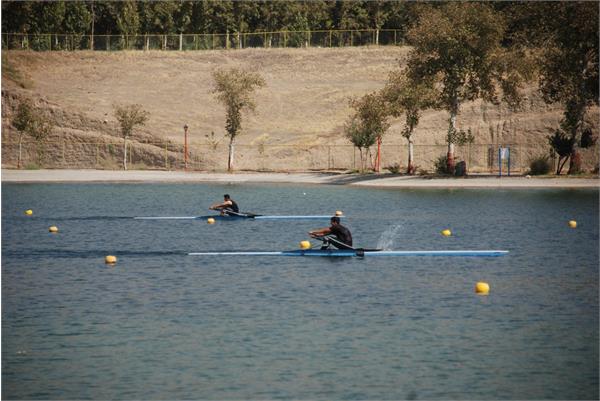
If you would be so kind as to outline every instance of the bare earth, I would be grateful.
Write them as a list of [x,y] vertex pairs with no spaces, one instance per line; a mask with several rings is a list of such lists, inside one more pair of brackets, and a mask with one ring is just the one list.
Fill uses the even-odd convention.
[[239,173],[227,174],[175,171],[119,171],[97,170],[2,170],[2,183],[67,182],[131,182],[212,183],[278,183],[346,185],[376,187],[407,188],[513,188],[600,188],[600,181],[598,177],[590,178],[558,178],[554,177],[542,178],[529,178],[521,176],[504,177],[484,176],[473,176],[465,178],[434,178],[414,176],[403,176],[387,174],[371,175],[338,174],[324,173]]

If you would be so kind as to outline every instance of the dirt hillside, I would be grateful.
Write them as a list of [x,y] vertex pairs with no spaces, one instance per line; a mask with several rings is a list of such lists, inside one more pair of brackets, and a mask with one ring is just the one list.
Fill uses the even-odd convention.
[[[205,144],[212,131],[217,141],[224,136],[225,111],[212,94],[212,73],[215,69],[235,66],[258,72],[266,79],[267,86],[256,93],[257,113],[243,117],[243,131],[238,140],[240,144],[254,145],[261,143],[268,145],[295,144],[305,146],[348,144],[342,133],[342,127],[350,112],[347,99],[381,89],[390,71],[405,62],[409,49],[404,47],[364,47],[333,49],[254,49],[219,51],[177,52],[33,52],[3,51],[2,104],[3,142],[14,140],[16,134],[11,126],[11,118],[20,99],[26,97],[33,99],[38,106],[50,110],[57,126],[56,134],[80,140],[103,141],[119,137],[112,105],[138,103],[151,114],[149,121],[136,135],[136,140],[150,142],[155,138],[168,139],[178,146],[183,142],[183,125],[188,124],[191,144]],[[562,114],[559,106],[546,106],[530,87],[524,110],[517,112],[478,101],[463,105],[458,121],[460,129],[471,129],[480,144],[502,143],[541,144],[542,149],[547,148],[545,137],[557,127]],[[443,145],[448,117],[444,111],[431,111],[424,114],[415,136],[416,145]],[[405,141],[399,134],[403,124],[395,122],[384,139],[386,144],[404,145]],[[2,164],[12,163],[9,156]]]

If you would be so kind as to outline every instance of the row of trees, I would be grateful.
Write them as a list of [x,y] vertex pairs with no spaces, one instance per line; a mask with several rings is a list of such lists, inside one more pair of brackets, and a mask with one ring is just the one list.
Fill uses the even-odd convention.
[[395,1],[332,1],[319,0],[303,1],[248,1],[218,0],[184,1],[179,0],[157,1],[43,1],[19,1],[2,1],[2,31],[11,33],[96,34],[121,34],[125,35],[142,34],[217,33],[236,32],[287,31],[342,29],[378,29],[387,28],[400,29],[408,23],[414,15],[415,4]]
[[[441,2],[414,2],[373,0],[367,1],[345,0],[306,0],[300,1],[278,0],[242,1],[226,0],[173,0],[157,1],[65,0],[46,1],[2,0],[2,33],[42,34],[107,35],[214,33],[292,31],[390,29],[398,30],[400,40],[416,22],[423,9],[432,8],[443,9],[447,3]],[[499,1],[486,3],[507,22],[502,43],[510,43],[520,38],[544,35],[552,16],[546,13],[549,7],[548,3]],[[592,14],[597,14],[597,10],[591,10]],[[573,3],[578,7],[580,3]]]
[[461,104],[478,99],[497,104],[504,101],[511,109],[518,110],[523,100],[520,90],[525,83],[537,77],[540,91],[545,102],[562,104],[564,111],[560,127],[548,140],[563,161],[559,164],[558,175],[566,160],[570,160],[569,173],[579,173],[581,166],[578,148],[594,145],[595,136],[586,120],[586,115],[592,105],[598,106],[599,85],[598,74],[598,5],[593,3],[555,2],[530,4],[520,10],[519,15],[523,21],[536,20],[537,25],[513,33],[507,42],[508,19],[488,4],[476,3],[450,3],[437,7],[423,8],[416,23],[406,34],[413,47],[406,68],[392,72],[385,87],[381,90],[350,102],[355,111],[346,124],[346,137],[361,150],[361,156],[383,136],[389,126],[388,118],[405,117],[405,125],[402,134],[409,142],[409,156],[407,173],[413,174],[412,143],[413,133],[422,111],[428,109],[440,109],[448,112],[449,122],[446,139],[448,146],[446,172],[454,173],[454,144],[472,140],[469,133],[458,128],[458,118]]

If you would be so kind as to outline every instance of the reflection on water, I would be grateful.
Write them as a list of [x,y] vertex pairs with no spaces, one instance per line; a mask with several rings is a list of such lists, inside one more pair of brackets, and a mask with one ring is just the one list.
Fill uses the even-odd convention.
[[[2,393],[6,399],[419,399],[592,399],[598,395],[598,192],[565,190],[389,190],[323,186],[164,184],[100,184],[6,185],[2,186]],[[357,246],[399,249],[509,249],[509,256],[496,258],[425,258],[421,257],[348,259],[310,258],[187,258],[187,252],[218,250],[295,250],[310,230],[327,225],[327,221],[244,221],[208,223],[200,220],[162,221],[133,220],[133,216],[201,215],[227,192],[246,210],[266,214],[329,214],[343,210]],[[490,296],[476,296],[473,287],[478,280],[490,283]],[[115,266],[104,265],[105,254],[120,258]],[[449,238],[439,234],[444,227],[453,230]],[[568,228],[568,220],[578,220],[578,229]],[[47,232],[51,224],[59,228],[57,235]],[[33,217],[22,214],[32,208]]]

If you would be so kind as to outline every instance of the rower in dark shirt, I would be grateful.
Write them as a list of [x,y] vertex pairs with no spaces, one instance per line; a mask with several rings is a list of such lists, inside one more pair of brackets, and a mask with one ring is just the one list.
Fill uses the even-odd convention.
[[336,216],[331,218],[331,226],[317,230],[310,231],[309,235],[314,238],[320,237],[324,237],[324,243],[322,249],[327,249],[331,245],[332,245],[339,249],[352,249],[352,236],[350,230],[346,227],[340,224],[340,218]]
[[219,204],[214,204],[208,209],[215,210],[220,210],[222,215],[230,214],[230,212],[232,212],[231,214],[239,214],[239,208],[236,202],[231,199],[229,194],[225,194],[224,197],[224,202]]

